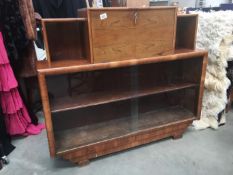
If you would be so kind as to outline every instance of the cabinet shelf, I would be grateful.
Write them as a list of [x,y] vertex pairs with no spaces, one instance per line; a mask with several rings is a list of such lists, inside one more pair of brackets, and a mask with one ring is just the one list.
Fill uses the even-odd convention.
[[137,90],[133,89],[121,89],[105,91],[88,93],[89,94],[85,94],[70,96],[61,97],[51,101],[51,112],[54,113],[59,112],[76,109],[82,108],[99,105],[114,102],[131,99],[150,95],[168,92],[184,89],[197,87],[198,85],[194,83],[172,83],[174,84],[161,85],[157,86],[145,87],[141,87]]
[[[140,134],[144,134],[156,129],[159,130],[165,127],[173,125],[184,122],[189,122],[193,120],[195,116],[191,112],[184,108],[179,106],[169,107],[165,108],[144,113],[140,113],[137,117],[137,120],[135,120],[134,116],[123,117],[119,119],[110,120],[85,126],[68,129],[67,130],[55,131],[56,147],[56,151],[58,155],[67,152],[86,147],[110,140],[114,140],[118,138],[129,137],[135,135],[135,143],[141,139]],[[162,134],[163,130],[157,132],[158,137]],[[172,130],[174,128],[168,128]]]
[[54,61],[49,65],[48,61],[44,60],[46,61],[38,61],[37,64],[37,69],[52,69],[68,67],[76,65],[85,65],[91,63],[87,60],[89,59],[81,58],[83,59],[78,58],[76,59],[63,59]]
[[43,21],[46,22],[52,22],[50,23],[59,22],[63,23],[66,22],[87,22],[87,18],[44,18]]

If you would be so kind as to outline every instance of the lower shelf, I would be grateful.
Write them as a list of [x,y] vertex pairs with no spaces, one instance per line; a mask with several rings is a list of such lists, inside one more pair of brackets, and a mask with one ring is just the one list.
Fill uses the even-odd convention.
[[[169,127],[169,125],[172,125],[193,120],[195,116],[191,112],[184,108],[179,106],[172,106],[174,107],[169,107],[132,116],[98,123],[93,124],[89,125],[55,132],[56,150],[57,154],[64,154],[68,152],[71,152],[77,149],[103,142],[112,140],[123,137],[128,137],[132,135],[139,134],[146,131],[153,129],[158,129],[164,127]],[[173,128],[176,130],[179,128]]]

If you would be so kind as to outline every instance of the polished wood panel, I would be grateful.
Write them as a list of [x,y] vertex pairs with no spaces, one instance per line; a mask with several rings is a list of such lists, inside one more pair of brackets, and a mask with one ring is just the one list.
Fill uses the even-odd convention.
[[161,55],[166,55],[174,53],[175,44],[176,16],[176,11],[174,10],[166,9],[168,10],[163,9],[165,10],[145,10],[137,11],[137,18],[136,39],[136,58],[143,58],[156,56]]
[[[110,29],[108,30],[116,29],[123,29],[121,28],[128,29],[133,28],[135,27],[133,19],[134,19],[134,11],[126,10],[116,11],[118,10],[110,11],[106,11],[106,9],[101,10],[100,8],[97,12],[97,10],[91,10],[93,9],[89,10],[91,23],[91,28],[93,32],[96,30]],[[100,15],[106,13],[106,17],[105,19],[101,19]]]
[[[134,29],[135,27],[132,20],[134,15],[132,11],[116,11],[106,12],[102,10],[98,11],[91,11],[90,14],[91,27],[92,31],[91,32],[91,36],[93,47],[93,60],[95,63],[100,62],[107,62],[115,60],[123,60],[126,58],[131,59],[135,58],[135,34],[136,34]],[[100,15],[105,13],[107,15],[107,19],[103,20],[100,19]]]
[[[125,59],[126,58],[130,59],[134,59],[136,50],[135,46],[129,43],[134,43],[136,42],[135,38],[136,32],[135,34],[135,30],[127,29],[116,29],[112,30],[101,30],[93,32],[93,37],[97,39],[93,39],[93,54],[94,58],[93,58],[95,63],[100,62],[107,62],[116,60],[120,61]],[[118,35],[123,32],[126,36],[123,38]]]
[[[60,154],[87,146],[89,145],[93,145],[100,142],[105,140],[114,139],[124,136],[137,135],[137,137],[140,137],[140,132],[147,130],[159,128],[178,122],[183,122],[188,120],[192,120],[194,117],[192,113],[181,107],[171,107],[167,108],[148,112],[149,113],[140,114],[136,120],[129,116],[123,117],[119,119],[112,120],[95,124],[66,130],[60,131],[55,132],[57,154]],[[161,135],[162,134],[158,132],[153,134]],[[149,133],[147,137],[152,137]]]
[[[89,26],[92,30],[90,35],[92,40],[93,58],[94,63],[96,63],[125,60],[135,58],[143,58],[155,56],[160,55],[165,55],[174,52],[175,35],[176,25],[176,8],[150,9],[130,9],[124,8],[118,11],[113,9],[112,11],[105,9],[95,10],[89,9],[88,13],[90,14],[90,26]],[[106,19],[101,19],[101,15],[106,14]]]

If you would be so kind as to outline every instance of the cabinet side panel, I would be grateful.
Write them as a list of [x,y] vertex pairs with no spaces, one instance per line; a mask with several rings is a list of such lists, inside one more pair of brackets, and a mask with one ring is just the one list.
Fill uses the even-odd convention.
[[51,61],[49,48],[48,39],[46,26],[45,21],[42,20],[43,38],[46,52],[46,56],[48,61],[48,65],[51,66]]
[[201,69],[202,74],[201,72],[201,77],[199,91],[197,102],[197,119],[200,119],[202,106],[202,102],[204,91],[204,85],[206,74],[206,70],[208,62],[208,54],[206,54],[203,59],[202,70]]
[[45,75],[41,74],[39,74],[38,77],[39,82],[40,90],[42,101],[44,114],[46,126],[48,140],[50,155],[51,157],[55,157],[55,141],[54,137],[53,126],[51,118],[51,113],[50,109],[48,93],[47,86],[45,78]]
[[92,26],[92,19],[90,10],[87,11],[88,26],[89,39],[90,51],[90,57],[91,63],[94,63],[94,59],[93,46],[93,41]]

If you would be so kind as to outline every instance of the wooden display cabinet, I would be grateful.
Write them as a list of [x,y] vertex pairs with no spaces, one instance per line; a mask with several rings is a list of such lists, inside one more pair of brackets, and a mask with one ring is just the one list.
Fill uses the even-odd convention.
[[[164,16],[160,19],[155,17],[157,24],[152,18],[146,18],[150,13],[157,15],[158,9],[137,9],[145,21],[138,19],[136,28],[134,21],[124,18],[130,14],[135,14],[135,9],[108,9],[82,11],[84,18],[72,19],[47,19],[43,20],[45,42],[48,55],[48,61],[37,63],[39,81],[51,158],[57,156],[81,165],[88,163],[90,159],[149,143],[167,137],[180,138],[192,121],[200,118],[202,100],[207,62],[207,52],[194,50],[195,37],[196,33],[196,16],[174,16],[175,8],[161,8],[168,12],[168,22],[171,28],[164,26]],[[107,52],[113,48],[112,42],[119,46],[123,43],[126,49],[118,51],[122,54]],[[108,10],[108,16],[111,23],[101,22],[96,18]],[[141,31],[147,25],[154,28],[148,28],[139,36],[131,37],[130,32]],[[163,41],[169,41],[169,52],[165,52],[168,47],[163,47]],[[183,27],[188,29],[189,37],[183,37],[188,34],[180,31]],[[147,40],[149,44],[154,43],[152,49],[145,47]],[[103,48],[105,55],[98,51],[98,47]],[[141,38],[135,42],[131,38]],[[71,84],[70,77],[75,77]],[[125,20],[118,20],[121,16]],[[134,48],[129,50],[128,46]],[[148,24],[152,20],[152,25]],[[191,30],[191,25],[195,30]]]

